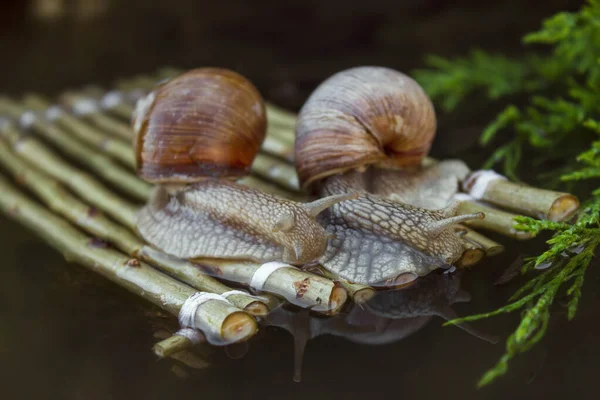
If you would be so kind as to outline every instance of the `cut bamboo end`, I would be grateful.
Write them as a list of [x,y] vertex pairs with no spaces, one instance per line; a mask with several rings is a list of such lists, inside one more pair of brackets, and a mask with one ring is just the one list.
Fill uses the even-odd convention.
[[175,354],[182,351],[187,350],[193,347],[194,343],[192,341],[185,337],[176,334],[172,336],[157,343],[153,346],[152,350],[157,356],[161,358],[165,358]]
[[472,172],[463,183],[463,188],[477,200],[482,200],[506,209],[536,218],[560,222],[571,218],[580,206],[579,200],[571,194],[542,189],[522,184],[511,182],[492,171],[483,171]]
[[337,314],[346,302],[348,297],[348,292],[341,286],[337,286],[332,289],[331,295],[329,299],[329,310],[325,313],[332,314]]
[[354,302],[355,303],[360,305],[365,303],[372,299],[375,296],[376,292],[373,288],[369,287],[364,287],[366,288],[360,289],[351,294]]
[[458,261],[454,265],[459,268],[467,268],[475,265],[482,261],[485,257],[486,253],[484,249],[471,244],[471,247],[465,249],[462,255]]
[[251,337],[257,332],[258,328],[256,321],[253,317],[244,312],[233,312],[226,317],[221,326],[221,335],[226,343],[233,343],[246,340]]
[[318,265],[317,269],[317,273],[322,275],[341,285],[347,292],[347,293],[355,304],[362,304],[366,302],[372,298],[376,293],[375,289],[369,286],[361,284],[352,283],[342,278],[323,267]]
[[548,212],[547,217],[548,220],[556,222],[560,222],[568,220],[576,213],[579,208],[580,204],[579,200],[575,196],[568,194],[563,194],[556,199],[553,203]]
[[264,317],[269,314],[269,309],[266,304],[260,301],[254,301],[247,305],[243,310],[254,316],[259,317]]

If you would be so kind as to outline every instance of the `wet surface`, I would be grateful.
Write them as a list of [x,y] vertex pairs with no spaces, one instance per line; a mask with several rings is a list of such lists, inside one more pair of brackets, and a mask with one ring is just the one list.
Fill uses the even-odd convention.
[[[575,321],[567,322],[565,302],[557,299],[547,335],[533,350],[511,362],[508,375],[485,389],[475,390],[476,380],[504,353],[503,341],[519,322],[517,314],[472,323],[477,330],[503,338],[495,346],[454,327],[442,327],[443,319],[437,316],[417,317],[414,333],[397,342],[375,346],[353,342],[339,336],[320,335],[307,343],[301,384],[293,382],[293,338],[284,328],[263,327],[243,357],[233,360],[221,348],[211,351],[212,367],[192,372],[186,381],[172,373],[173,361],[158,361],[151,351],[156,330],[174,327],[174,320],[103,279],[69,263],[32,233],[0,215],[0,394],[6,398],[116,399],[135,398],[284,398],[297,399],[364,398],[369,396],[479,399],[596,398],[600,326],[598,319],[600,271],[590,267],[583,289],[583,296]],[[181,1],[180,5],[134,0],[126,8],[109,1],[90,15],[69,10],[61,17],[43,18],[25,6],[36,2],[5,1],[0,8],[0,50],[4,56],[0,68],[3,92],[18,94],[33,90],[53,95],[63,88],[94,82],[107,85],[116,78],[150,71],[167,64],[189,67],[210,64],[234,68],[254,80],[267,99],[296,110],[316,84],[335,71],[358,64],[382,64],[406,71],[420,66],[424,53],[460,54],[473,46],[518,53],[518,37],[559,8],[578,6],[578,2],[492,2],[484,7],[465,0],[452,5],[447,1],[399,2],[393,9],[382,1],[370,1],[354,8],[339,0],[316,7],[317,2],[261,2],[219,2],[206,11],[201,2]],[[508,247],[506,252],[475,267],[462,277],[461,287],[471,295],[472,301],[451,306],[458,315],[488,311],[504,304],[522,281],[518,278],[501,287],[492,284],[519,255],[533,255],[543,249],[543,238],[517,243],[490,234]],[[480,126],[494,111],[491,107],[472,119],[442,117],[434,152],[435,156],[458,155],[476,164],[486,155],[472,147]],[[228,351],[235,358],[244,352]]]

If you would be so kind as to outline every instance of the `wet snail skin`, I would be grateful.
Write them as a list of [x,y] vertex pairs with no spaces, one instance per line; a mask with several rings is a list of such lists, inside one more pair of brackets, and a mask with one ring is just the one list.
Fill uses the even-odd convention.
[[238,184],[235,180],[247,174],[265,136],[266,118],[264,103],[258,91],[247,79],[232,71],[215,68],[203,68],[189,71],[161,85],[138,102],[132,121],[135,133],[134,143],[138,176],[149,182],[157,184],[151,199],[137,215],[137,227],[141,236],[152,245],[169,254],[183,259],[206,258],[219,258],[249,260],[257,262],[280,261],[300,265],[315,262],[325,252],[330,236],[316,220],[318,214],[335,203],[357,196],[353,193],[344,193],[319,199],[311,203],[297,203]]

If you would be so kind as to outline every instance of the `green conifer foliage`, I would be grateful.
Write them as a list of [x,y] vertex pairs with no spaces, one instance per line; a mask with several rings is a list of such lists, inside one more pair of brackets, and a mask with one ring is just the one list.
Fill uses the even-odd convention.
[[547,329],[552,304],[560,288],[569,296],[568,319],[575,317],[586,270],[600,241],[600,139],[600,9],[600,0],[589,0],[577,13],[562,12],[546,20],[540,30],[526,35],[523,39],[524,45],[541,45],[542,54],[533,53],[517,60],[477,50],[465,57],[455,59],[427,58],[429,69],[416,71],[414,75],[437,104],[447,112],[458,110],[475,96],[484,96],[490,101],[507,102],[507,96],[522,95],[528,100],[523,104],[508,104],[482,132],[480,142],[483,146],[500,142],[484,167],[488,168],[499,164],[507,176],[518,181],[520,161],[524,153],[533,161],[528,167],[550,163],[555,167],[551,173],[539,173],[540,185],[551,188],[562,187],[579,194],[585,201],[573,224],[549,222],[523,217],[517,219],[519,230],[538,232],[548,230],[554,232],[545,252],[527,260],[521,271],[531,278],[509,300],[509,304],[490,313],[471,316],[450,322],[470,321],[519,310],[522,312],[520,324],[506,342],[506,352],[495,366],[484,374],[478,384],[482,387],[507,372],[508,363],[513,357],[528,350],[542,338]]

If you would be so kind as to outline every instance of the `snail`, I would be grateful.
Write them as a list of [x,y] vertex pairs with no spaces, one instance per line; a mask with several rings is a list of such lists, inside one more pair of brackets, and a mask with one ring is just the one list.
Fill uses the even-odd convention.
[[[454,232],[453,225],[467,220],[484,218],[483,214],[456,215],[459,203],[454,202],[446,206],[446,194],[443,201],[421,206],[439,208],[434,210],[404,203],[403,194],[414,200],[419,198],[420,190],[405,190],[394,186],[394,177],[399,174],[422,174],[422,160],[428,153],[435,135],[436,121],[433,105],[421,87],[411,78],[397,71],[381,67],[357,67],[337,73],[321,84],[311,95],[300,111],[296,125],[295,164],[300,182],[305,189],[312,189],[322,196],[339,195],[351,192],[361,193],[358,199],[337,204],[318,218],[328,231],[335,236],[320,262],[324,267],[353,282],[372,284],[383,281],[399,283],[407,283],[436,269],[457,262],[464,250],[462,239]],[[456,187],[461,175],[466,175],[465,166],[455,161],[448,175],[437,177]],[[430,173],[434,186],[436,171],[434,166]]]
[[247,79],[232,71],[214,68],[203,68],[190,71],[161,85],[138,102],[132,121],[138,175],[146,181],[158,184],[146,206],[138,213],[136,222],[139,233],[148,242],[164,252],[183,259],[206,258],[242,259],[259,262],[280,261],[300,265],[314,262],[324,253],[330,236],[316,220],[318,214],[333,204],[356,196],[348,193],[328,197],[304,204],[290,201],[238,184],[234,180],[247,174],[265,136],[266,126],[265,108],[259,92]]

